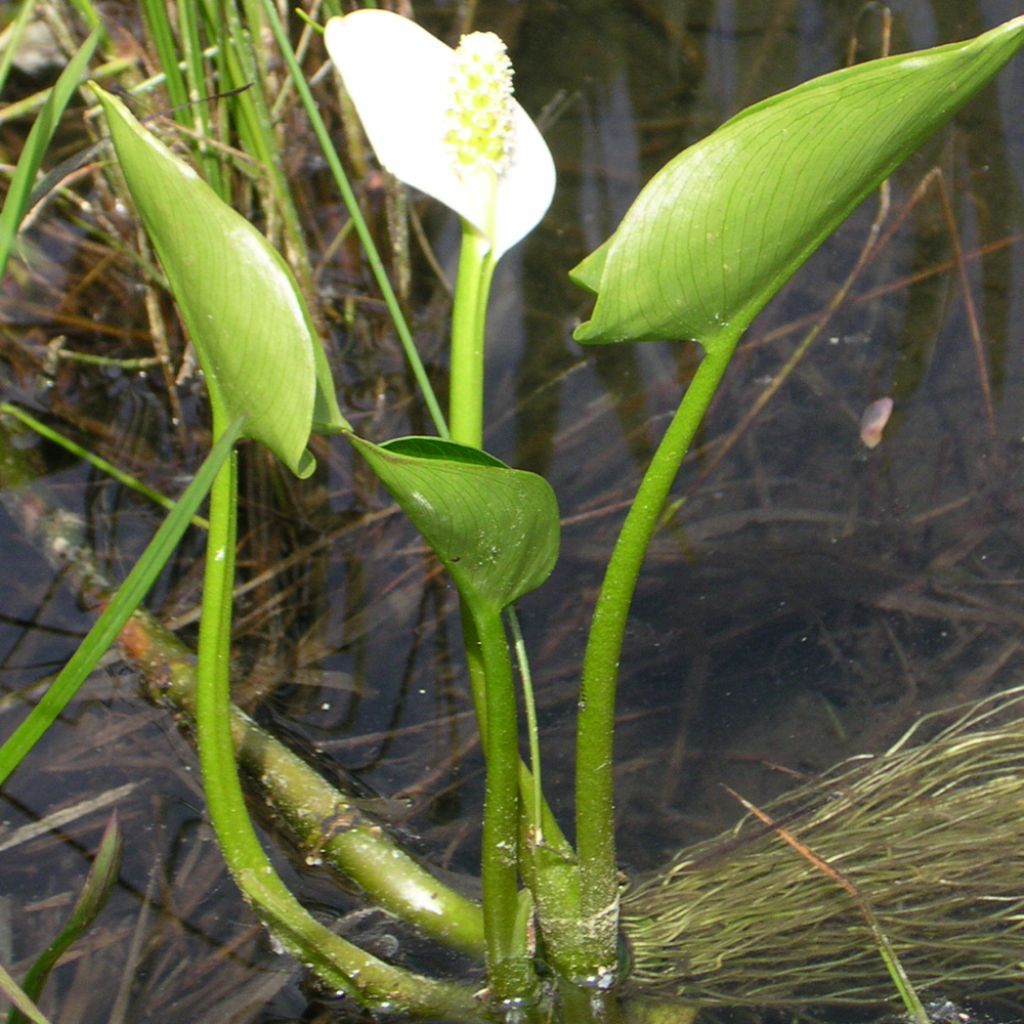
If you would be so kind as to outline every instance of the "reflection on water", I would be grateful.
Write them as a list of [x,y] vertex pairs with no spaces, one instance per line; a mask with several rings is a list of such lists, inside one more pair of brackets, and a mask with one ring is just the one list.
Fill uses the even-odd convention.
[[[776,395],[748,423],[744,418],[773,382],[856,259],[877,205],[869,201],[758,320],[743,346],[675,493],[683,503],[653,547],[627,644],[620,740],[622,863],[632,871],[655,867],[682,843],[712,834],[739,814],[722,781],[757,803],[847,754],[880,748],[925,709],[969,699],[1019,680],[1020,577],[1021,301],[1021,60],[891,181],[891,239]],[[570,331],[589,306],[564,273],[612,230],[641,184],[669,157],[748,103],[843,64],[853,26],[862,26],[861,56],[878,54],[878,24],[858,0],[525,2],[481,3],[477,21],[510,40],[521,103],[542,116],[560,170],[557,201],[541,229],[503,263],[495,284],[489,371],[490,450],[553,481],[566,520],[562,560],[551,582],[521,606],[546,733],[545,782],[562,812],[570,789],[572,709],[590,602],[629,494],[698,358],[694,345],[648,345],[582,352]],[[353,772],[424,852],[451,869],[474,870],[481,773],[461,668],[453,593],[340,445],[317,453],[325,468],[315,485],[299,489],[250,456],[242,569],[253,578],[239,605],[241,699],[330,772]],[[147,708],[116,665],[95,680],[5,792],[4,830],[130,781],[136,788],[120,809],[130,840],[122,885],[101,929],[58,978],[59,998],[80,1006],[79,1020],[322,1020],[286,958],[276,957],[231,886],[205,829],[191,748],[164,711]],[[147,335],[144,304],[133,284],[94,312],[121,334],[93,332],[64,314],[69,282],[84,288],[86,257],[75,234],[71,275],[17,277],[3,302],[35,303],[27,332],[5,348],[4,395],[42,407],[158,487],[174,492],[202,445],[198,382],[185,384],[186,442],[168,420],[162,380],[61,365],[46,391],[36,353],[60,331],[79,349]],[[10,577],[0,629],[3,690],[14,695],[62,662],[87,623],[68,591],[8,527],[2,540]],[[21,967],[58,922],[103,824],[100,811],[4,855],[2,884],[10,909],[0,961]],[[391,334],[372,312],[338,330],[338,376],[363,431],[383,437],[420,429]],[[77,512],[111,576],[121,576],[157,520],[145,502],[57,456],[49,484]],[[1021,13],[1017,2],[895,3],[894,51],[962,38]],[[950,194],[992,391],[990,421],[938,184],[916,199],[915,188],[936,165]],[[379,923],[343,918],[356,906],[323,874],[307,871],[293,879],[308,902],[386,945],[400,941]],[[196,604],[195,537],[160,585],[152,606],[187,623]],[[429,357],[443,361],[444,301],[424,266],[415,317]],[[882,445],[869,453],[858,439],[862,410],[883,395],[895,402]],[[71,231],[56,217],[33,228],[41,251],[64,253]],[[455,256],[451,224],[429,209],[426,221],[448,270]],[[325,294],[352,295],[353,267],[331,263],[320,279]],[[446,32],[454,14],[447,2],[417,13]],[[4,705],[7,728],[24,710],[21,695]]]

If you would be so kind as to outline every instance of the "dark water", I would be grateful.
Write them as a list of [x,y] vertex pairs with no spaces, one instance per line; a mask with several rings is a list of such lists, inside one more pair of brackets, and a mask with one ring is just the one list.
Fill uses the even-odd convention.
[[[1022,202],[1024,65],[1019,61],[892,179],[890,224],[903,214],[923,177],[938,166],[951,198],[990,379],[992,417],[988,420],[964,297],[949,263],[955,248],[936,187],[925,192],[773,400],[742,431],[743,417],[776,376],[854,263],[877,207],[867,202],[760,317],[742,347],[675,492],[686,504],[653,545],[625,652],[619,803],[622,866],[633,872],[654,867],[685,842],[711,835],[738,815],[721,782],[760,802],[789,783],[787,771],[814,772],[851,753],[880,749],[922,712],[1020,682],[1022,384]],[[630,493],[697,360],[693,346],[653,345],[583,352],[570,333],[590,307],[564,273],[610,232],[642,184],[668,158],[750,102],[843,64],[853,27],[863,28],[863,56],[878,55],[877,20],[846,0],[481,3],[477,22],[509,40],[521,103],[541,116],[559,168],[559,193],[545,223],[500,267],[493,292],[487,447],[501,458],[549,477],[565,518],[562,559],[549,585],[521,605],[545,729],[545,785],[557,809],[568,811],[575,679],[594,591]],[[239,601],[239,635],[247,706],[332,772],[355,773],[426,855],[450,868],[474,871],[481,776],[460,664],[453,597],[398,517],[361,518],[380,499],[340,445],[318,452],[324,471],[305,492],[249,460],[246,549],[260,566],[313,544],[304,568],[281,569]],[[0,865],[0,962],[21,967],[49,936],[69,904],[111,804],[117,803],[128,838],[123,881],[99,927],[55,980],[59,1021],[269,1021],[330,1019],[336,1008],[313,999],[288,959],[276,955],[224,872],[207,827],[191,744],[168,713],[139,701],[135,675],[115,662],[97,676],[3,793],[2,833],[97,796],[101,804],[59,828],[5,850]],[[61,331],[85,347],[84,329],[6,304],[5,396],[35,405],[159,488],[175,493],[202,448],[200,385],[183,386],[184,437],[171,424],[161,378],[62,365],[50,383],[18,346],[38,350]],[[70,592],[5,519],[0,668],[5,731],[89,624]],[[335,333],[344,403],[367,434],[383,437],[423,428],[407,397],[398,350],[379,320]],[[85,535],[113,577],[121,577],[159,519],[147,503],[50,449],[49,486],[85,523]],[[963,38],[1021,13],[1020,2],[920,2],[892,4],[894,52]],[[81,234],[56,215],[29,236],[54,274],[18,280],[18,297],[54,310],[82,267]],[[197,599],[199,536],[191,537],[150,603],[163,617],[188,619]],[[426,268],[412,291],[419,338],[443,360],[444,313]],[[289,876],[306,900],[334,920],[356,907],[328,877],[304,869]],[[130,285],[91,308],[97,322],[146,333],[141,293]],[[857,438],[861,410],[883,395],[896,403],[882,446],[869,453]],[[454,258],[452,223],[427,209],[427,226],[446,266]],[[419,16],[443,33],[453,24],[453,4],[417,5]],[[324,288],[344,296],[352,280],[328,268]],[[392,930],[373,919],[358,925],[386,947]]]

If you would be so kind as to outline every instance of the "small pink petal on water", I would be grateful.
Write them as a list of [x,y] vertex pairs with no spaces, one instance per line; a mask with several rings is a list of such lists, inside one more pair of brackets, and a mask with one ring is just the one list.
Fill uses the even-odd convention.
[[884,429],[891,415],[893,408],[893,400],[887,396],[873,402],[866,408],[862,416],[860,426],[860,436],[863,443],[868,449],[873,449],[880,443]]

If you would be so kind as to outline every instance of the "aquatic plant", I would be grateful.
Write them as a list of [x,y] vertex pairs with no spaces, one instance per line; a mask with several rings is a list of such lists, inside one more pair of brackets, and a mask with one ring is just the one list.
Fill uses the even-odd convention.
[[[1014,963],[1024,899],[1021,895],[1018,842],[1002,815],[1023,798],[1024,770],[1018,689],[962,707],[923,717],[887,751],[878,756],[855,759],[794,790],[764,810],[776,827],[765,828],[763,816],[749,814],[725,836],[687,849],[670,866],[638,881],[624,897],[622,925],[632,941],[634,981],[646,991],[678,994],[704,1005],[797,1006],[822,1002],[860,1005],[890,981],[855,895],[808,858],[797,856],[778,836],[788,830],[837,873],[849,875],[860,898],[885,925],[887,936],[918,990],[934,995],[985,990],[990,995],[1019,993],[1019,968]],[[772,920],[771,941],[762,942],[751,920]],[[723,842],[734,848],[733,857],[721,858]],[[813,937],[814,956],[808,956],[809,935]]]
[[[744,331],[767,302],[859,202],[1024,46],[1024,18],[970,41],[845,69],[754,105],[672,160],[646,187],[609,240],[573,270],[574,280],[597,295],[594,312],[575,334],[587,345],[647,340],[696,341],[704,354],[629,508],[598,596],[580,680],[575,846],[564,837],[544,798],[527,662],[519,642],[513,604],[546,580],[559,553],[558,508],[550,485],[483,452],[483,350],[488,296],[495,263],[543,217],[554,187],[553,163],[539,131],[511,98],[510,65],[497,37],[471,35],[454,51],[404,18],[382,11],[362,11],[327,23],[327,46],[384,168],[449,205],[463,220],[463,243],[452,318],[450,421],[435,438],[409,437],[376,444],[358,435],[342,412],[304,299],[302,277],[223,196],[141,126],[121,102],[96,86],[119,165],[205,371],[212,406],[214,447],[202,476],[140,564],[144,570],[86,647],[86,672],[131,616],[209,487],[211,507],[194,710],[209,814],[236,882],[282,943],[329,985],[371,1008],[471,1020],[484,1015],[538,1021],[557,1011],[566,1020],[611,1019],[621,979],[620,923],[634,941],[638,977],[655,997],[631,996],[624,1013],[656,1020],[662,997],[707,996],[714,984],[702,971],[696,984],[675,951],[704,895],[692,891],[688,860],[636,890],[621,917],[612,788],[615,693],[628,614],[639,572],[678,470]],[[480,997],[464,984],[417,976],[332,933],[302,906],[275,871],[251,823],[238,772],[238,748],[254,736],[231,707],[229,670],[237,506],[236,443],[244,437],[265,445],[300,479],[314,470],[308,447],[312,433],[342,434],[388,490],[444,566],[461,598],[466,662],[486,765],[480,910],[447,890],[427,912],[451,916],[430,934],[485,959],[487,988]],[[346,860],[346,871],[387,909],[426,929],[423,908],[397,890],[423,881],[400,853],[376,838]],[[858,991],[878,993],[877,978],[890,977],[918,1021],[926,1016],[900,962],[913,959],[912,944],[875,921],[888,905],[870,892],[855,906],[870,922],[870,940],[852,940],[877,969]],[[0,771],[9,775],[76,685],[62,679],[54,697],[0,756]],[[523,681],[531,764],[521,764],[514,662]],[[402,863],[394,886],[369,882],[383,855]],[[924,790],[943,785],[944,764],[927,770]],[[817,852],[829,866],[844,859],[826,843]],[[845,900],[839,874],[832,878],[832,902]],[[968,801],[990,790],[967,779]],[[269,2],[263,13],[276,33],[281,27]],[[855,783],[870,788],[877,778],[869,772]],[[220,174],[201,151],[208,178]],[[881,787],[887,802],[899,788]]]

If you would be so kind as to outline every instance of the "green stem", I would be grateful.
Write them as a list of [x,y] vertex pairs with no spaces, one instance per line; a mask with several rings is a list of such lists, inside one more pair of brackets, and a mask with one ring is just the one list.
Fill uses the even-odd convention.
[[489,608],[469,606],[469,615],[472,619],[486,678],[486,770],[482,865],[483,907],[489,983],[494,997],[499,1000],[524,999],[532,993],[535,982],[531,962],[521,941],[517,940],[518,890],[519,772],[517,707],[511,661],[500,612]]
[[[520,659],[534,773],[519,758],[517,711],[507,642],[499,616],[483,619],[464,597],[462,608],[463,632],[467,664],[487,770],[482,869],[485,928],[488,944],[488,975],[492,989],[499,998],[521,998],[533,990],[535,978],[514,919],[521,904],[517,889],[517,867],[521,869],[542,922],[555,931],[575,930],[578,919],[578,886],[573,855],[541,793],[539,748],[529,669],[513,608],[508,612]],[[453,441],[482,448],[485,338],[488,297],[496,263],[486,237],[464,222],[452,324],[449,417]]]
[[[541,787],[539,745],[529,668],[513,608],[508,613],[521,665],[533,773],[522,763],[518,753],[518,726],[513,690],[505,694],[506,676],[511,679],[507,643],[499,622],[491,630],[494,652],[490,665],[478,618],[464,599],[462,614],[464,643],[476,714],[487,766],[488,792],[484,822],[484,901],[485,929],[489,937],[489,967],[514,950],[507,980],[502,980],[502,971],[489,970],[492,986],[510,996],[520,996],[533,977],[522,951],[515,944],[516,929],[509,927],[516,904],[516,872],[498,856],[510,841],[513,820],[519,843],[519,868],[531,893],[542,928],[557,950],[569,947],[579,930],[579,886],[574,855],[543,798]],[[496,262],[486,236],[464,222],[452,322],[449,417],[453,441],[482,448],[485,340],[488,298]],[[512,775],[518,779],[519,801],[510,802]],[[497,665],[502,676],[491,678]]]
[[463,222],[462,239],[452,319],[450,370],[449,423],[453,440],[478,448],[482,448],[485,338],[487,302],[495,265],[489,242],[468,223]]
[[593,978],[615,971],[618,892],[614,834],[613,782],[613,736],[617,675],[628,614],[640,569],[676,474],[730,360],[736,338],[720,340],[708,348],[646,472],[619,535],[598,596],[584,661],[577,733],[576,816],[582,928],[574,953],[580,978]]
[[[288,949],[316,972],[325,983],[352,996],[364,1006],[477,1020],[479,1010],[468,988],[434,981],[386,964],[331,932],[303,908],[274,869],[256,834],[247,811],[234,754],[229,672],[236,522],[237,460],[232,456],[218,474],[211,492],[210,519],[198,654],[196,712],[197,738],[209,815],[228,865],[239,887]],[[224,433],[223,412],[211,381],[215,437]]]
[[[486,768],[482,863],[483,906],[488,980],[492,996],[498,1000],[521,1000],[531,995],[536,979],[517,924],[520,906],[518,887],[519,843],[519,779],[518,722],[513,673],[500,610],[484,607],[462,595],[462,613],[464,644]],[[453,312],[450,366],[449,422],[452,440],[477,448],[482,448],[485,333],[488,294],[495,263],[488,240],[464,221]]]
[[475,621],[464,598],[460,598],[460,616],[462,631],[463,647],[477,727],[480,737],[481,748],[486,759],[487,751],[487,717],[486,694],[486,675]]
[[[559,957],[563,949],[571,949],[578,930],[579,912],[579,878],[574,850],[564,836],[531,771],[517,755],[517,770],[519,794],[519,866],[523,879],[533,896],[538,920],[549,946],[555,968],[561,969]],[[475,712],[485,758],[488,764],[488,686],[485,665],[474,619],[463,600],[462,605],[462,624],[465,650]],[[531,740],[531,755],[539,767],[539,750],[535,749],[535,728]],[[524,692],[524,702],[531,698]]]
[[[244,808],[244,799],[238,777],[229,725],[231,715],[229,681],[230,659],[230,639],[236,522],[237,454],[233,452],[216,477],[211,493],[210,517],[198,652],[197,718],[199,751],[210,815],[229,864],[243,864],[252,858],[247,814],[238,814],[239,808]],[[215,424],[215,435],[220,436],[223,428]]]

